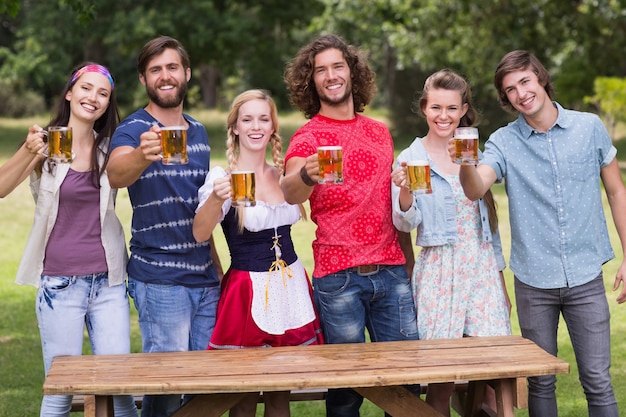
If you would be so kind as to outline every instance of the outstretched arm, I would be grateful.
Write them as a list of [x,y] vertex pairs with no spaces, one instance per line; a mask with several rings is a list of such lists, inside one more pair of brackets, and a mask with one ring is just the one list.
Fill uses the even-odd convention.
[[159,126],[155,125],[148,131],[141,134],[139,147],[135,148],[131,146],[121,146],[113,150],[109,158],[107,166],[107,173],[112,188],[122,188],[132,185],[152,162],[161,161],[161,144],[159,136],[160,130]]
[[210,239],[215,228],[220,221],[220,217],[224,201],[232,197],[232,189],[229,175],[215,179],[213,185],[213,189],[206,200],[197,211],[193,223],[193,235],[197,242],[202,242]]
[[317,153],[306,157],[293,157],[288,160],[285,169],[285,176],[282,178],[281,185],[286,201],[290,204],[299,204],[303,203],[308,199],[319,179],[319,166]]
[[46,157],[41,153],[45,145],[43,138],[42,128],[36,125],[34,125],[29,128],[27,137],[25,141],[11,158],[5,164],[0,167],[0,198],[4,198],[9,194],[23,181],[25,180],[34,169]]
[[[494,169],[487,165],[481,165],[477,166],[471,165],[460,165],[460,181],[466,196],[473,201],[477,200],[483,197],[484,195],[495,182],[498,179]],[[454,145],[454,139],[450,139],[448,143],[448,149],[451,160],[455,162],[456,156],[456,151]]]

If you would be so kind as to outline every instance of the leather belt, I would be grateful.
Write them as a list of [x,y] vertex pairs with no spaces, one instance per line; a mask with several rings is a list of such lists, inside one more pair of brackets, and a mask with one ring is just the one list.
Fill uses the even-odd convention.
[[350,272],[356,273],[363,276],[372,275],[378,273],[385,265],[374,264],[372,265],[363,265],[355,267],[349,268],[346,270]]

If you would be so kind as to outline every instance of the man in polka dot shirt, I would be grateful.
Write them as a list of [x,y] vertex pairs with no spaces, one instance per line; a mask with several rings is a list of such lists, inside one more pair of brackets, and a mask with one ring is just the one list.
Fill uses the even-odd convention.
[[[310,120],[292,136],[285,160],[286,172],[282,184],[286,199],[291,204],[302,203],[308,199],[311,207],[311,218],[317,225],[316,238],[313,243],[314,265],[313,277],[314,297],[327,343],[364,343],[366,327],[372,341],[409,340],[417,338],[416,312],[402,250],[398,242],[398,234],[391,219],[391,168],[394,161],[393,142],[387,126],[360,114],[373,96],[375,89],[374,74],[360,52],[335,35],[325,35],[304,46],[286,68],[285,80],[289,88],[291,100]],[[319,172],[317,150],[318,146],[343,146],[343,184],[318,184]],[[353,390],[329,390],[326,405],[328,417],[358,417],[363,398]]]
[[[535,56],[525,51],[513,51],[503,57],[495,72],[494,82],[502,105],[507,110],[519,112],[518,119],[493,133],[485,145],[485,152],[479,166],[461,166],[460,178],[469,199],[479,199],[495,181],[504,180],[509,203],[512,242],[510,267],[515,275],[515,292],[521,333],[552,354],[557,355],[557,329],[561,312],[568,327],[590,416],[619,417],[610,374],[610,319],[601,266],[615,257],[610,244],[602,203],[601,182],[605,189],[623,250],[626,237],[626,192],[616,158],[616,150],[602,122],[596,115],[565,109],[551,99],[554,92],[548,72]],[[529,416],[534,417],[557,417],[556,376],[529,377]],[[626,270],[623,263],[618,270],[613,290],[622,287],[617,299],[618,303],[626,302]]]

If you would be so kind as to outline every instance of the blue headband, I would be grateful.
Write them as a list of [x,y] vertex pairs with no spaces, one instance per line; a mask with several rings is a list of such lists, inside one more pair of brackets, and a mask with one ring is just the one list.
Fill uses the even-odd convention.
[[114,82],[112,77],[110,73],[106,67],[96,64],[90,64],[81,68],[75,72],[71,79],[70,84],[74,84],[76,80],[84,74],[88,72],[96,72],[101,74],[105,76],[109,81],[113,90],[114,86]]

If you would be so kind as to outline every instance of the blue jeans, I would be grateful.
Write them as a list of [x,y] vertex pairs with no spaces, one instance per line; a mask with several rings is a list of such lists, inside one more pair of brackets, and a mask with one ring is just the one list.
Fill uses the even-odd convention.
[[[130,352],[130,309],[125,284],[109,287],[107,272],[82,276],[42,276],[36,299],[36,312],[40,333],[45,371],[47,375],[54,357],[63,355],[70,356],[82,355],[84,330],[86,326],[93,354],[125,354]],[[71,407],[72,395],[50,395],[43,398],[40,413],[41,417],[69,416]],[[114,408],[116,416],[137,417],[137,410],[132,396],[114,396]]]
[[[203,350],[207,348],[215,323],[217,305],[220,292],[219,286],[198,288],[170,285],[152,284],[137,280],[129,277],[129,292],[138,311],[143,352],[161,352]],[[149,395],[144,397],[142,405],[142,417],[168,417],[181,406],[181,395]]]
[[[618,410],[609,372],[610,362],[610,315],[602,275],[601,273],[597,278],[583,285],[571,288],[540,289],[529,286],[515,278],[515,294],[520,327],[523,336],[531,340],[551,354],[557,356],[557,330],[561,313],[567,326],[579,371],[579,378],[586,396],[590,417],[618,417]],[[528,378],[529,417],[554,417],[558,415],[556,397],[556,375]]]
[[[370,275],[362,275],[346,270],[318,278],[313,278],[314,296],[326,342],[331,344],[342,343],[362,343],[366,341],[365,330],[369,333],[371,341],[377,342],[407,340],[417,340],[418,336],[416,311],[409,278],[403,265],[383,267],[377,273]],[[351,389],[334,389],[327,392],[326,409],[328,417],[357,417],[364,398]]]

